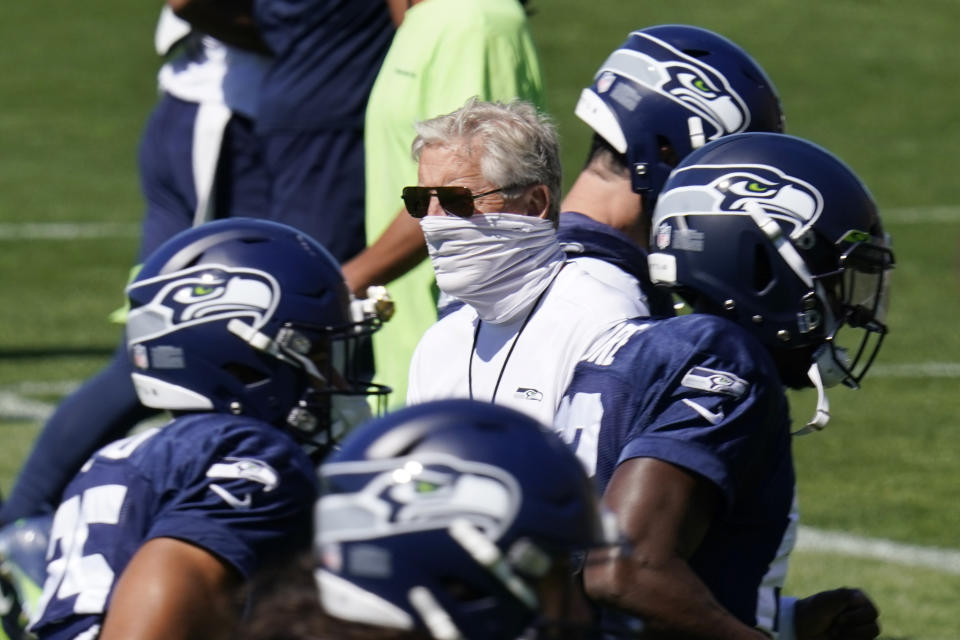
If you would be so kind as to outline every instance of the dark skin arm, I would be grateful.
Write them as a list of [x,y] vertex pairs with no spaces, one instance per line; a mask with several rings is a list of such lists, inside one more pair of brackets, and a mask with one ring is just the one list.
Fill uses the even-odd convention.
[[[617,554],[601,551],[592,553],[585,569],[585,584],[590,597],[602,603],[644,617],[649,629],[644,638],[764,639],[766,635],[738,621],[718,603],[709,590],[691,570],[686,560],[700,544],[719,505],[721,497],[715,486],[703,478],[668,463],[648,458],[636,458],[622,463],[616,470],[603,497],[604,504],[616,514],[621,529],[631,543],[632,549]],[[798,640],[872,640],[879,635],[878,611],[867,595],[858,589],[840,588],[821,592],[797,601],[795,611],[795,632]]]
[[622,531],[631,543],[630,547],[619,552],[600,551],[590,554],[585,571],[585,583],[588,595],[597,602],[641,616],[647,625],[644,637],[725,640],[767,640],[763,633],[742,623],[719,604],[707,587],[691,569],[686,560],[700,544],[720,504],[721,497],[716,487],[705,479],[666,462],[650,458],[635,458],[620,464],[614,473],[603,497],[603,503],[616,514]]
[[384,285],[403,275],[422,261],[427,254],[424,238],[418,220],[410,216],[405,209],[400,209],[390,224],[374,243],[343,265],[342,270],[349,288],[359,297],[364,297],[367,287],[374,285]]
[[224,42],[241,48],[267,54],[271,53],[260,36],[253,18],[253,0],[167,0],[167,3],[176,15],[190,23],[197,30],[210,35]]
[[156,538],[145,543],[135,554],[119,578],[110,601],[99,640],[219,640],[233,637],[233,625],[239,615],[234,606],[236,594],[241,582],[240,575],[233,568],[203,549],[172,538]]

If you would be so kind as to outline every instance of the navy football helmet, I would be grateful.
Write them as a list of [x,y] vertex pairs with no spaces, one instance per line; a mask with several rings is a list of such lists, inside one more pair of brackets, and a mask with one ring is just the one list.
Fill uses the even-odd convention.
[[[842,382],[855,389],[872,363],[888,330],[884,321],[888,303],[889,270],[894,266],[894,257],[871,194],[851,169],[831,153],[808,141],[784,134],[745,133],[729,136],[704,146],[682,161],[668,179],[654,212],[649,263],[652,280],[671,287],[696,308],[727,316],[758,337],[787,367],[784,381],[791,386],[806,386],[805,372],[817,389]],[[859,345],[849,351],[841,346],[849,333],[860,332]]]
[[390,388],[360,381],[351,369],[358,339],[380,328],[377,313],[365,313],[353,304],[337,263],[321,245],[293,227],[259,219],[235,218],[211,222],[185,231],[168,240],[147,259],[135,280],[126,288],[131,307],[126,325],[126,339],[138,396],[145,406],[174,411],[215,411],[255,417],[286,428],[305,442],[326,446],[351,427],[371,416],[367,397],[383,398]]
[[356,429],[321,466],[322,489],[316,512],[317,581],[325,610],[336,617],[375,626],[429,633],[432,638],[516,638],[535,622],[545,602],[538,598],[537,583],[548,575],[571,580],[570,554],[600,543],[603,538],[594,492],[578,460],[562,441],[529,417],[505,407],[468,400],[447,400],[408,407]]
[[693,150],[724,135],[747,131],[783,131],[784,119],[776,89],[760,66],[736,44],[709,30],[687,25],[659,25],[632,32],[624,43],[608,57],[596,73],[592,86],[583,90],[574,112],[618,152],[625,155],[630,170],[633,190],[644,196],[645,205],[650,212],[671,169]]

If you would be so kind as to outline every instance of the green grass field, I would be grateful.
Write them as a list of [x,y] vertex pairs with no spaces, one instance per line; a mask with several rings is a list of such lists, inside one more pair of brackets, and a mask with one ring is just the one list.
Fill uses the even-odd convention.
[[[826,432],[797,439],[796,450],[803,524],[820,529],[944,551],[940,567],[918,566],[900,546],[883,558],[818,549],[797,552],[787,587],[796,595],[843,584],[863,586],[881,606],[884,639],[953,640],[960,638],[957,602],[960,597],[960,514],[955,495],[960,484],[960,354],[958,260],[960,241],[960,198],[952,164],[960,148],[959,87],[960,49],[954,45],[960,5],[956,0],[903,3],[886,0],[765,0],[736,4],[691,0],[656,3],[633,0],[533,0],[532,23],[545,68],[550,109],[559,124],[568,179],[580,168],[589,133],[571,114],[576,98],[604,57],[634,28],[666,22],[687,22],[720,31],[746,48],[762,63],[778,88],[787,114],[787,129],[833,150],[859,173],[875,195],[893,238],[898,261],[889,322],[893,330],[862,390],[835,389],[830,395],[835,415]],[[0,488],[7,491],[46,411],[66,388],[96,371],[113,349],[119,330],[104,319],[116,305],[136,248],[140,209],[135,162],[137,138],[155,97],[152,31],[158,5],[96,0],[68,9],[49,0],[7,5],[0,31],[0,210]],[[26,223],[77,223],[118,225],[95,237],[53,238]],[[813,404],[810,394],[795,394],[795,420],[804,421]]]

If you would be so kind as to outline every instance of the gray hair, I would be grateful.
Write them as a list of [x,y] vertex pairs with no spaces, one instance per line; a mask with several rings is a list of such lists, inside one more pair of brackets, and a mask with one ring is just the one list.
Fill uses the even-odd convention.
[[484,178],[494,185],[519,188],[503,190],[505,198],[518,197],[523,191],[520,187],[543,183],[548,188],[550,200],[547,217],[555,223],[558,218],[562,181],[562,174],[557,133],[551,119],[528,102],[517,100],[507,103],[482,101],[472,96],[463,107],[451,113],[415,123],[417,135],[412,145],[412,157],[418,161],[424,147],[433,145],[444,147],[464,145],[467,154],[480,153],[480,168]]

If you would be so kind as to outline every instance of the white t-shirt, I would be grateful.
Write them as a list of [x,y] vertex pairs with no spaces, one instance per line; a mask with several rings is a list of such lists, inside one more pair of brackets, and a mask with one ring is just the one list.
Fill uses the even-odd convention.
[[636,277],[612,263],[599,258],[586,256],[571,256],[567,259],[574,263],[595,278],[633,298],[639,316],[649,316],[650,312],[647,302],[646,296],[642,291]]
[[524,313],[511,322],[497,325],[484,322],[476,334],[478,315],[468,304],[434,324],[420,340],[411,361],[407,398],[407,405],[448,398],[471,398],[512,407],[540,420],[544,425],[551,425],[562,396],[569,384],[577,362],[583,360],[609,328],[639,315],[635,299],[600,282],[573,263],[567,263],[531,315]]

